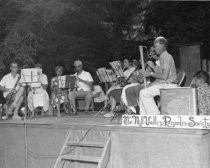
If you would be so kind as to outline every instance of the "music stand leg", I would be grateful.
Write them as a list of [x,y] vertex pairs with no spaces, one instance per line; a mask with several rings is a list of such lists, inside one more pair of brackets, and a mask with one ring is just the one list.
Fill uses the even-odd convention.
[[27,103],[28,103],[27,99],[28,93],[28,84],[26,84],[25,88],[25,92],[24,96],[25,100],[25,110],[26,113],[25,116],[26,114],[25,118],[27,116],[29,112],[28,109]]

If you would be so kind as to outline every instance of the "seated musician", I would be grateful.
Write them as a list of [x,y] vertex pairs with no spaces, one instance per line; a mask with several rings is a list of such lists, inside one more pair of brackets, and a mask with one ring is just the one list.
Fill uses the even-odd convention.
[[83,70],[83,65],[81,61],[80,60],[76,60],[74,63],[74,65],[76,72],[74,75],[76,76],[77,84],[77,88],[73,90],[73,91],[69,93],[69,98],[72,110],[73,110],[73,114],[77,115],[77,112],[75,104],[75,99],[78,97],[85,97],[85,112],[88,112],[89,110],[90,105],[92,100],[93,95],[92,91],[93,85],[93,79],[90,73]]
[[57,109],[57,116],[60,116],[60,105],[63,104],[64,106],[64,110],[67,111],[68,98],[68,94],[67,91],[63,90],[62,91],[59,87],[59,84],[62,83],[61,78],[60,78],[63,72],[63,67],[61,66],[56,66],[55,69],[56,77],[53,77],[51,80],[51,105],[52,107]]
[[203,71],[198,71],[195,75],[194,74],[195,84],[197,88],[198,94],[198,109],[199,115],[210,115],[210,95],[209,76],[208,72]]
[[121,100],[123,103],[127,108],[127,112],[130,113],[135,112],[133,113],[138,113],[139,110],[138,105],[139,91],[144,87],[143,84],[143,78],[140,74],[141,71],[139,63],[137,60],[134,60],[133,62],[133,66],[136,67],[137,70],[133,74],[131,78],[131,79],[135,80],[130,84],[125,86],[122,91]]
[[[120,83],[117,83],[119,84],[113,86],[108,90],[106,94],[109,99],[109,100],[111,107],[111,111],[103,116],[107,117],[110,117],[114,116],[114,111],[118,102],[119,104],[121,101],[121,97],[123,86],[122,87]],[[129,83],[133,83],[133,79],[131,77],[132,73],[135,71],[135,67],[133,67],[130,60],[128,59],[124,59],[123,63],[125,71],[123,72],[124,74],[125,80],[127,85]]]
[[20,96],[17,102],[16,103],[16,108],[10,108],[14,100],[16,95],[16,92],[19,88],[19,80],[20,76],[18,73],[18,64],[16,61],[12,61],[10,64],[10,68],[11,72],[3,77],[0,83],[0,91],[3,91],[3,95],[6,100],[6,115],[4,119],[7,119],[8,117],[8,115],[10,115],[14,114],[12,118],[15,119],[21,119],[18,114],[18,111],[21,105],[23,100],[23,96]]
[[92,93],[93,93],[94,103],[101,103],[105,101],[105,94],[101,86],[99,85],[100,81],[98,77],[96,76],[94,76],[93,88]]
[[29,90],[30,88],[30,90],[28,94],[28,107],[31,112],[32,112],[32,116],[30,117],[34,117],[35,111],[38,108],[36,107],[41,107],[42,109],[41,111],[43,116],[44,112],[47,112],[49,108],[49,98],[48,94],[46,90],[48,86],[48,82],[47,77],[46,75],[42,73],[42,65],[38,63],[39,64],[35,64],[35,68],[39,69],[40,71],[39,70],[38,82],[37,86],[30,84]]
[[[139,70],[137,75],[140,79],[139,78],[140,83],[135,83],[128,85],[123,88],[121,99],[124,104],[127,108],[128,109],[128,113],[134,113],[139,114],[139,94],[140,90],[144,88],[143,79],[141,75],[140,74],[141,70]],[[147,61],[146,66],[146,71],[151,72],[156,72],[160,71],[159,64],[159,57],[155,54],[154,49],[155,48],[151,47],[148,55],[149,61]],[[154,79],[148,78],[146,80],[148,86]],[[133,63],[135,67],[135,64],[138,65],[138,61],[134,61]]]
[[143,77],[152,77],[156,79],[150,86],[140,91],[139,99],[140,109],[140,113],[141,115],[145,115],[149,114],[152,115],[156,115],[160,114],[160,112],[154,100],[154,96],[160,95],[160,89],[177,87],[177,85],[173,83],[176,81],[176,69],[173,57],[167,52],[167,40],[163,37],[157,37],[154,41],[154,43],[155,53],[159,56],[160,66],[161,71],[156,72],[142,72]]
[[99,103],[106,101],[105,100],[105,94],[101,86],[99,85],[94,85],[93,92],[93,94],[94,102]]

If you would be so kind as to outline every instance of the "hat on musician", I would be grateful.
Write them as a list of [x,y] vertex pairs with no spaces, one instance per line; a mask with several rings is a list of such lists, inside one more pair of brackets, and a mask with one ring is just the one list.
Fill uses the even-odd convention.
[[74,66],[77,67],[82,66],[82,61],[78,60],[77,59],[74,63]]

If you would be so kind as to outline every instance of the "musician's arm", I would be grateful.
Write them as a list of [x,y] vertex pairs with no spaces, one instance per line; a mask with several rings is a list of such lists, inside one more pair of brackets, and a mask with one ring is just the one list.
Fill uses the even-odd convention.
[[0,85],[0,91],[5,92],[12,92],[12,89],[10,88],[6,88]]
[[53,84],[53,79],[51,79],[50,88],[53,89],[54,83]]
[[80,78],[78,78],[80,82],[82,82],[90,86],[90,88],[93,84],[93,81],[87,81]]
[[151,61],[148,61],[147,63],[152,70],[156,73],[160,73],[162,70],[160,66],[156,65]]
[[157,73],[161,73],[162,71],[161,67],[160,66],[156,66],[154,69],[154,72]]
[[150,74],[145,74],[144,77],[150,76],[158,79],[167,80],[169,73],[170,69],[169,65],[170,67],[170,57],[166,56],[168,55],[163,55],[165,56],[160,57],[159,62],[160,60],[160,68],[161,66],[160,72],[156,73],[158,72],[153,72],[155,73],[151,72]]
[[9,88],[5,88],[6,82],[5,78],[4,76],[0,82],[0,91],[5,92],[10,92]]
[[82,79],[78,77],[78,79],[79,81],[84,83],[90,86],[91,88],[93,85],[93,79],[91,75],[92,74],[87,73],[89,74],[86,74],[86,78],[84,79]]
[[153,73],[150,73],[150,76],[158,79],[167,80],[169,73],[169,68],[164,68],[163,70],[162,68],[162,73],[155,73],[157,72]]

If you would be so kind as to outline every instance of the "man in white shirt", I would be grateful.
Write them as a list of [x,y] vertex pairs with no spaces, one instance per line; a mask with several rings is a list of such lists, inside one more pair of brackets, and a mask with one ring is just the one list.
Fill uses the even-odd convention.
[[[0,91],[3,91],[3,95],[5,99],[10,103],[6,105],[6,118],[8,117],[8,113],[10,116],[13,112],[13,111],[9,110],[9,108],[12,104],[12,101],[14,101],[16,94],[17,90],[20,88],[18,84],[19,80],[18,67],[18,63],[14,61],[10,63],[10,68],[11,72],[3,77],[1,81],[0,82]],[[18,111],[21,105],[23,100],[23,96],[22,96],[18,99],[16,108],[14,109],[14,113],[13,118],[14,119],[21,119],[18,115]],[[11,99],[11,94],[13,94],[12,98]],[[16,87],[14,86],[17,85]]]
[[73,111],[74,114],[76,114],[75,101],[76,98],[79,97],[85,97],[85,103],[86,101],[85,108],[85,112],[88,112],[90,104],[92,100],[93,95],[92,91],[93,83],[93,79],[90,73],[83,70],[83,66],[81,61],[80,60],[76,60],[74,63],[74,66],[76,70],[76,73],[74,74],[76,77],[77,82],[76,83],[77,87],[78,88],[73,91],[69,93],[69,97],[70,101]]
[[154,42],[155,53],[160,56],[159,57],[160,65],[158,69],[159,69],[159,71],[151,72],[142,72],[143,77],[152,77],[157,79],[148,87],[140,91],[139,99],[140,109],[140,114],[143,115],[156,115],[160,114],[160,112],[154,100],[155,95],[160,95],[160,89],[174,88],[178,86],[175,84],[177,76],[176,75],[176,69],[173,57],[167,52],[167,40],[163,37],[157,37]]

